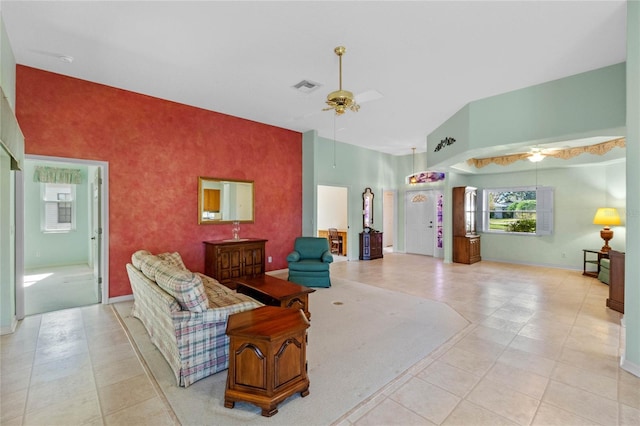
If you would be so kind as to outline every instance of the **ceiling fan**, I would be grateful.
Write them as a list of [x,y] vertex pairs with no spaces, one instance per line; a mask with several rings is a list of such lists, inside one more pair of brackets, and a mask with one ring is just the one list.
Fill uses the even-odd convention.
[[326,104],[327,102],[328,107],[323,109],[323,111],[334,110],[336,115],[341,115],[345,113],[347,109],[349,109],[354,112],[358,111],[360,107],[356,101],[352,92],[342,89],[342,57],[346,51],[345,46],[339,46],[334,49],[334,51],[339,58],[339,90],[328,93]]

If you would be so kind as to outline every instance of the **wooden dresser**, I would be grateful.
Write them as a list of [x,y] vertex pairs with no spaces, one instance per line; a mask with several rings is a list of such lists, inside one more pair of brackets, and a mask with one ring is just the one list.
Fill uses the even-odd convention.
[[359,260],[369,260],[381,258],[383,257],[383,232],[364,232],[360,233]]
[[246,277],[250,277],[260,275],[265,273],[265,244],[268,240],[262,239],[247,238],[249,239],[229,240],[221,240],[205,241],[205,274],[217,280],[229,288],[236,289],[236,279]]
[[612,250],[608,252],[610,261],[609,297],[606,301],[606,306],[619,312],[624,313],[625,272],[625,253]]

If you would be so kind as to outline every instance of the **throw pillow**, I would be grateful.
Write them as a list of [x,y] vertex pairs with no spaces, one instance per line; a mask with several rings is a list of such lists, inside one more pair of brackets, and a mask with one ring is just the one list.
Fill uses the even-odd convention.
[[203,312],[207,310],[209,306],[208,299],[202,281],[199,276],[188,270],[178,268],[161,262],[156,271],[156,281],[159,286],[177,300],[183,310],[188,310],[192,312]]
[[156,277],[157,269],[163,262],[160,258],[152,254],[142,255],[140,262],[142,264],[140,269],[146,277],[152,281],[156,281]]
[[144,256],[151,255],[150,251],[144,250],[139,250],[134,253],[133,254],[131,259],[132,261],[133,266],[139,270],[141,270],[141,265],[142,259]]
[[165,253],[157,254],[156,256],[163,260],[166,263],[174,266],[180,269],[186,270],[187,269],[183,262],[182,258],[178,252],[169,252]]

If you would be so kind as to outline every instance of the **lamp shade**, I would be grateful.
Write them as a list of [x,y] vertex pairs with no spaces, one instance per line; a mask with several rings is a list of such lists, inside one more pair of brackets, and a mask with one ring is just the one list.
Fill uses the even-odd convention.
[[593,221],[593,224],[606,226],[619,225],[621,224],[621,220],[619,215],[617,209],[613,208],[598,208]]

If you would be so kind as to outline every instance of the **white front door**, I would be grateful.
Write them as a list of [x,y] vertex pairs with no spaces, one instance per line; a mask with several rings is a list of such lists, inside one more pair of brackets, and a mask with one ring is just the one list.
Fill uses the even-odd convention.
[[436,193],[431,189],[426,191],[407,191],[405,198],[405,248],[407,253],[412,253],[433,256],[434,254],[436,222],[435,221],[435,201]]

